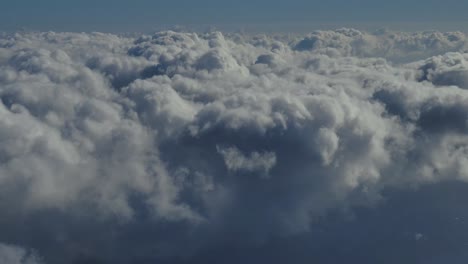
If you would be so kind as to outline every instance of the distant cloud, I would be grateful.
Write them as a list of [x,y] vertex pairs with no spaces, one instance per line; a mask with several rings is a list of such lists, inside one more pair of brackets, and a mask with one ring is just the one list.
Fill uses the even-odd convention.
[[466,35],[461,32],[442,32],[432,31],[408,33],[381,30],[371,34],[353,29],[340,29],[333,31],[316,31],[301,39],[296,40],[293,49],[301,51],[311,51],[336,56],[380,57],[384,57],[392,61],[405,62],[439,54],[450,51],[462,51],[466,49],[467,45]]

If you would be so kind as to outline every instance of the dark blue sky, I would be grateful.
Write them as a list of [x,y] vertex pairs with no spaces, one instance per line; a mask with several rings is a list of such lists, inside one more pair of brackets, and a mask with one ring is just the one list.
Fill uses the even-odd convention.
[[291,0],[287,1],[271,0],[249,0],[227,1],[203,0],[196,1],[186,0],[173,0],[169,1],[151,0],[135,0],[131,1],[115,0],[83,0],[79,1],[61,0],[0,0],[0,30],[13,30],[21,28],[41,30],[72,30],[87,31],[98,30],[121,31],[144,31],[162,26],[175,25],[212,25],[216,26],[231,25],[257,25],[306,24],[321,23],[338,24],[345,27],[347,23],[363,23],[370,24],[375,23],[381,25],[406,22],[417,22],[430,27],[445,23],[459,23],[462,27],[465,20],[468,1],[454,0],[437,1],[433,0],[415,0],[411,1],[397,0],[392,1],[380,0],[330,0],[324,1],[308,0]]

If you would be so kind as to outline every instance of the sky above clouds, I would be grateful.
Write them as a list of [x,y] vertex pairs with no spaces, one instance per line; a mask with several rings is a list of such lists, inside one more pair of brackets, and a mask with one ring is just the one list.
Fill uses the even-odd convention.
[[[423,29],[431,29],[440,27],[440,23],[453,23],[452,28],[456,26],[466,28],[464,21],[466,21],[465,11],[468,7],[465,1],[454,0],[440,1],[433,0],[425,1],[419,0],[409,1],[397,0],[393,1],[375,0],[364,0],[352,1],[338,0],[320,1],[292,0],[288,1],[270,0],[253,0],[227,1],[205,0],[196,1],[182,0],[165,1],[157,0],[139,0],[131,1],[115,0],[75,1],[65,0],[61,1],[55,0],[34,1],[30,0],[2,0],[0,12],[0,30],[13,30],[22,28],[38,30],[83,31],[145,31],[152,30],[163,25],[207,25],[222,26],[230,25],[234,28],[252,25],[263,25],[263,28],[270,29],[267,25],[275,24],[275,28],[284,24],[293,23],[297,26],[303,24],[318,27],[322,24],[337,24],[343,26],[359,22],[369,27],[375,24],[382,27],[389,26],[393,23],[397,23],[394,27],[405,29],[405,25],[397,24],[402,22],[423,23],[417,25]],[[295,27],[289,27],[290,31]]]

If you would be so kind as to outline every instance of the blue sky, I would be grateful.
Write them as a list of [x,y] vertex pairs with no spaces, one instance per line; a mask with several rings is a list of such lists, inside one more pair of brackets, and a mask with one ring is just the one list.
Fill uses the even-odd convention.
[[411,1],[397,0],[392,1],[378,0],[329,0],[325,1],[305,0],[291,0],[287,1],[271,0],[249,0],[227,1],[203,0],[196,1],[182,0],[161,1],[157,0],[136,0],[132,1],[114,0],[84,0],[78,1],[60,0],[0,0],[0,30],[12,30],[21,28],[43,30],[80,30],[85,31],[100,30],[121,31],[149,30],[156,27],[166,25],[212,25],[216,26],[229,25],[264,25],[327,23],[332,23],[346,26],[346,23],[388,24],[406,22],[430,23],[432,26],[445,23],[460,23],[465,20],[465,12],[468,8],[468,2],[457,0],[436,1],[432,0],[415,0]]

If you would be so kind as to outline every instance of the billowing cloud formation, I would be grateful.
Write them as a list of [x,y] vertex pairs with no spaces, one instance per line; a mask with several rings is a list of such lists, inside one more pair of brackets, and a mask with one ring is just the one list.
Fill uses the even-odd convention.
[[[0,225],[8,243],[24,244],[39,249],[49,263],[129,262],[178,256],[183,258],[217,243],[237,244],[260,243],[269,237],[297,234],[311,230],[315,220],[333,210],[375,204],[382,198],[382,190],[450,180],[468,180],[468,91],[467,55],[463,53],[467,37],[461,33],[405,33],[381,32],[370,34],[343,28],[335,31],[318,31],[304,37],[226,35],[216,32],[206,34],[163,32],[135,39],[100,33],[20,33],[4,36],[0,41],[0,209],[4,213]],[[28,224],[30,233],[26,236],[18,223]],[[181,240],[185,246],[180,253]]]

